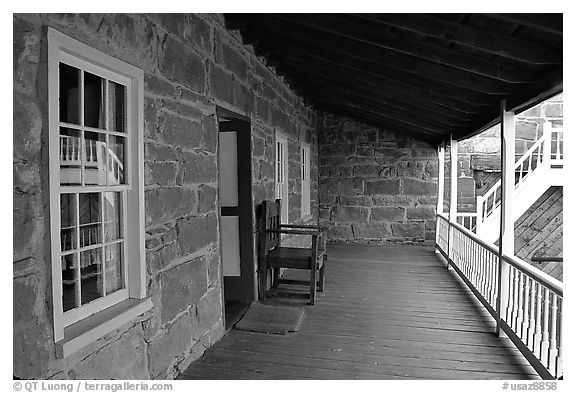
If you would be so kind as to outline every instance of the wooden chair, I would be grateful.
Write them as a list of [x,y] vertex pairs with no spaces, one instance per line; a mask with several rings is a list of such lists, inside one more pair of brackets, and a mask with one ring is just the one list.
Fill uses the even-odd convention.
[[[325,264],[327,259],[326,246],[326,228],[320,226],[280,224],[280,199],[274,201],[264,201],[262,205],[262,221],[260,243],[260,274],[262,278],[260,284],[260,298],[266,299],[266,288],[268,267],[273,269],[273,280],[272,287],[276,288],[283,283],[309,286],[310,292],[302,297],[310,298],[310,304],[314,306],[316,298],[316,290],[323,291],[325,278]],[[282,235],[312,236],[311,246],[307,248],[285,247],[281,245]],[[280,279],[280,268],[310,270],[310,279],[305,281],[301,280]],[[287,292],[275,291],[277,294],[292,297],[300,297],[296,294]]]

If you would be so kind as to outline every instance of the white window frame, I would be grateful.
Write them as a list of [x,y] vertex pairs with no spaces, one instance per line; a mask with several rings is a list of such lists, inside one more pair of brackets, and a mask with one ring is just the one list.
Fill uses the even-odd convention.
[[[52,293],[55,341],[61,344],[62,356],[66,356],[151,308],[151,300],[146,298],[146,280],[144,234],[144,170],[143,123],[144,93],[143,70],[107,55],[53,29],[48,28],[48,102],[49,142],[50,228],[52,268]],[[61,124],[59,117],[59,63],[64,63],[127,86],[127,122],[125,131],[127,143],[125,158],[125,184],[106,186],[60,186],[59,137]],[[123,204],[124,245],[125,289],[121,290],[77,308],[64,312],[62,301],[62,279],[60,241],[60,194],[68,192],[101,192],[105,191],[122,192]],[[89,127],[75,126],[84,129]]]
[[288,190],[288,140],[286,136],[278,132],[276,133],[275,150],[275,199],[281,199],[281,216],[280,214],[281,223],[288,223],[288,218],[289,204],[288,199],[289,195]]
[[306,143],[302,143],[300,148],[301,178],[301,218],[307,218],[311,216],[310,188],[310,145]]

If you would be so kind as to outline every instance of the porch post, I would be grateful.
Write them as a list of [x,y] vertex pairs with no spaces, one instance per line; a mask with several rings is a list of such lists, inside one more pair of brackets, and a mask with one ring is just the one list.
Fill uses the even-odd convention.
[[454,256],[453,249],[453,232],[452,223],[456,222],[457,204],[457,178],[458,156],[458,141],[454,140],[451,133],[450,140],[450,189],[449,212],[449,225],[448,248],[448,256],[452,261]]
[[501,106],[501,182],[502,188],[499,245],[499,263],[497,317],[497,333],[502,336],[502,318],[505,318],[507,311],[509,291],[509,282],[510,266],[504,262],[502,255],[514,255],[514,222],[512,212],[513,208],[512,204],[515,179],[514,166],[515,168],[515,124],[514,113],[506,110],[506,101],[502,99]]
[[[445,173],[444,169],[445,153],[445,149],[444,144],[440,144],[437,149],[438,157],[438,186],[437,203],[436,214],[443,214],[444,194],[444,189]],[[436,233],[436,244],[439,244],[439,222],[437,218]],[[436,247],[434,252],[438,253],[440,252]]]

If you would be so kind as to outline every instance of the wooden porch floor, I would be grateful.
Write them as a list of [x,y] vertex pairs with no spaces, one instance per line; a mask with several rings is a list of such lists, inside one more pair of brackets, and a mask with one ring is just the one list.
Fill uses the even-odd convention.
[[179,379],[507,379],[535,379],[539,377],[507,339],[497,337],[494,333],[494,322],[452,271],[448,271],[430,248],[405,246],[351,245],[338,245],[329,246],[329,258],[326,270],[326,291],[319,294],[316,306],[305,305],[305,300],[272,299],[267,303],[302,304],[306,309],[300,331],[284,336],[231,330],[181,375]]

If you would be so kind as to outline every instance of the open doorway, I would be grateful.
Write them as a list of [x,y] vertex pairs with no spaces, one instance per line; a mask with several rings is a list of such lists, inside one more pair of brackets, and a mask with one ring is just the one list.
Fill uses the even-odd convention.
[[240,116],[222,109],[218,110],[219,160],[219,211],[221,242],[221,253],[224,282],[224,313],[226,329],[230,329],[241,317],[251,303],[257,299],[256,276],[253,249],[252,186],[251,129],[249,119]]

